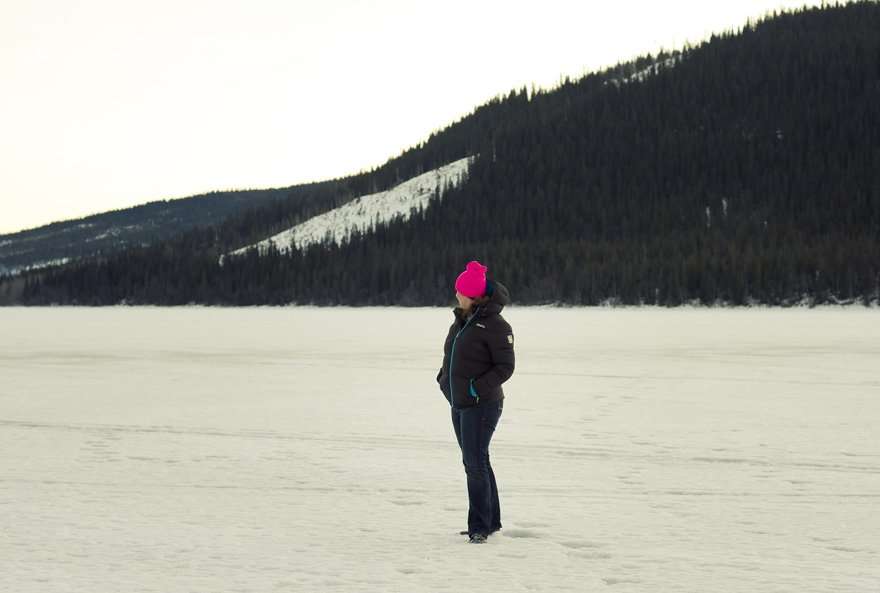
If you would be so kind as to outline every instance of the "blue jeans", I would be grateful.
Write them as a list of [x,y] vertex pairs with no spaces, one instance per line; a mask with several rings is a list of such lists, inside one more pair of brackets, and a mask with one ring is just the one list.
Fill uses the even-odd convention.
[[462,458],[465,469],[469,501],[468,522],[468,534],[479,533],[488,534],[501,528],[499,499],[495,477],[489,460],[489,444],[502,412],[503,400],[460,409],[452,407],[451,414],[455,435],[462,452]]

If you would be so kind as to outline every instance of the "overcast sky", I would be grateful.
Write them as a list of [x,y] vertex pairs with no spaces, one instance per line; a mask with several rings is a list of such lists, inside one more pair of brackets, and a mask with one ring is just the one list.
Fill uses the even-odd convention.
[[341,176],[377,166],[496,95],[524,85],[553,86],[564,75],[578,76],[649,52],[683,47],[776,9],[798,7],[819,2],[746,0],[584,1],[447,0],[443,1],[351,0],[149,0],[27,0],[0,5],[0,234],[158,199],[182,197],[212,190],[283,186]]

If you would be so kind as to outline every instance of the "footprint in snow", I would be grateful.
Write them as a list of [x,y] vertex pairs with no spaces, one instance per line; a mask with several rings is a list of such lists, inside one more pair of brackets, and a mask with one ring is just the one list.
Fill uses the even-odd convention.
[[527,528],[532,528],[549,527],[549,524],[540,522],[526,521],[519,521],[516,525]]
[[518,538],[539,538],[539,534],[533,530],[527,529],[503,529],[500,533],[507,537]]
[[608,577],[610,578],[602,578],[606,585],[627,584],[636,584],[641,582],[635,579]]
[[603,544],[587,541],[570,541],[566,542],[558,542],[563,546],[573,549],[598,548],[602,546]]

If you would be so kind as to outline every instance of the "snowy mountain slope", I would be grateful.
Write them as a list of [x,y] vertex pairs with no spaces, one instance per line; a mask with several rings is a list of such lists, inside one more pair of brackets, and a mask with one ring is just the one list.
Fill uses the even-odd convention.
[[62,221],[9,234],[0,234],[0,275],[15,275],[26,271],[64,264],[101,254],[106,255],[132,247],[147,245],[173,237],[199,226],[215,224],[247,209],[287,198],[291,188],[276,189],[217,192],[170,200],[160,200],[133,207],[109,211],[81,218]]
[[355,230],[366,232],[375,228],[377,224],[389,221],[398,216],[408,219],[413,209],[425,208],[434,195],[442,192],[445,188],[459,185],[465,178],[474,157],[466,157],[410,179],[386,191],[360,196],[337,208],[319,215],[257,243],[235,250],[227,255],[239,255],[255,247],[263,254],[273,243],[280,251],[288,251],[292,245],[299,249],[320,241],[329,235],[338,245]]

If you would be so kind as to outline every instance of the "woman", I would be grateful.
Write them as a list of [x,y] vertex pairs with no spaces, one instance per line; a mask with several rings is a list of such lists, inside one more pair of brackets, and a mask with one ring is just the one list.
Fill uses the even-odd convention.
[[499,312],[510,302],[507,288],[499,282],[486,280],[487,267],[476,261],[470,261],[454,283],[459,306],[453,310],[455,318],[445,342],[443,363],[437,378],[441,390],[450,403],[452,421],[466,473],[469,504],[467,532],[470,543],[484,543],[488,535],[502,528],[497,486],[489,458],[489,444],[502,411],[504,395],[501,385],[513,374],[515,364],[512,329]]

